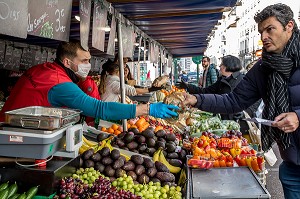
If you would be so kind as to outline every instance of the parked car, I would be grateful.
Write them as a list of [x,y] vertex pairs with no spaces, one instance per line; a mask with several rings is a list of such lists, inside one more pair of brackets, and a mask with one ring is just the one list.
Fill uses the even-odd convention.
[[[191,83],[197,83],[195,84],[199,83],[197,81],[197,72],[191,72],[189,73],[188,74],[188,82]],[[200,71],[199,74],[199,79],[200,79],[202,75],[202,71]]]

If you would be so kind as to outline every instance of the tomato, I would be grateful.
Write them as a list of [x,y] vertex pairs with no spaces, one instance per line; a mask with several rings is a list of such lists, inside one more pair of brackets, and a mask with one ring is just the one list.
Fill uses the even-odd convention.
[[226,166],[229,167],[233,167],[233,163],[231,162],[226,162]]
[[213,167],[217,167],[215,168],[220,167],[219,160],[215,160],[213,164]]

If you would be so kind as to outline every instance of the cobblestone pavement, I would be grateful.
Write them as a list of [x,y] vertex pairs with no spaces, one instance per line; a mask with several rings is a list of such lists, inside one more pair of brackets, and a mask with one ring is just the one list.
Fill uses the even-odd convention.
[[266,168],[268,172],[268,173],[266,176],[266,187],[270,194],[272,199],[284,199],[283,191],[282,188],[281,183],[279,179],[279,166],[282,161],[282,160],[280,157],[279,151],[277,146],[276,143],[273,147],[274,152],[276,155],[278,159],[275,165],[272,167],[267,164],[266,163]]

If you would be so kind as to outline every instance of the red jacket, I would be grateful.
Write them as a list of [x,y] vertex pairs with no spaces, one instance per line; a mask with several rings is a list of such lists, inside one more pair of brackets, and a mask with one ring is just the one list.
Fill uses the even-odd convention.
[[4,105],[2,110],[0,113],[0,121],[5,121],[4,113],[7,111],[30,106],[51,106],[48,100],[48,93],[51,88],[56,85],[62,83],[69,82],[73,82],[68,76],[64,69],[55,62],[51,63],[47,62],[46,63],[34,66],[25,72],[20,78],[14,87],[8,99]]
[[[88,95],[99,100],[100,100],[100,95],[98,89],[98,88],[95,82],[90,75],[84,81],[80,81],[78,84],[78,85],[81,89],[84,92]],[[85,121],[86,121],[88,125],[89,123],[94,121],[94,118],[90,117],[86,117]]]

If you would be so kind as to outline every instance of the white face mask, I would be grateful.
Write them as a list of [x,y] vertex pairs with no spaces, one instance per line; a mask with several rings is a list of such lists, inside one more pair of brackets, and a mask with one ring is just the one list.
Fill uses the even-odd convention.
[[80,76],[81,77],[85,78],[87,77],[89,72],[91,69],[91,64],[89,63],[85,64],[78,64],[78,71],[74,73]]

